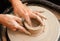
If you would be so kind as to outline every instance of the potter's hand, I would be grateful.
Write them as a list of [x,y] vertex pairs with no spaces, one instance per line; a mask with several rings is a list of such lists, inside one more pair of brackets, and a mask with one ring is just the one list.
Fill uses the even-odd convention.
[[30,18],[36,18],[43,26],[44,24],[42,20],[41,17],[44,18],[46,17],[42,16],[39,12],[32,12],[26,5],[22,4],[22,2],[18,0],[14,1],[12,1],[13,8],[14,10],[14,14],[15,14],[20,17],[24,18],[29,25],[32,26],[32,24]]
[[9,28],[14,31],[19,30],[21,32],[23,32],[27,34],[30,34],[22,25],[21,19],[18,17],[12,15],[4,14],[0,14],[0,24],[2,24],[2,25],[7,27],[8,28]]

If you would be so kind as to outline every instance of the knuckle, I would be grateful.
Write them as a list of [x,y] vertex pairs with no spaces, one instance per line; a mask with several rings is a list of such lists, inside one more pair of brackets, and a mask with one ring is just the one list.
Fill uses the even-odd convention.
[[28,13],[26,13],[25,16],[28,16]]

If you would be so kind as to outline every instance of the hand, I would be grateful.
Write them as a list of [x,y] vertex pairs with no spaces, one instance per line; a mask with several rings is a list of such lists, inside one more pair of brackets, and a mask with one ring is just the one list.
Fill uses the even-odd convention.
[[2,24],[2,25],[7,27],[8,28],[9,28],[14,31],[19,30],[21,32],[23,32],[27,34],[30,34],[30,32],[29,32],[23,27],[21,18],[20,18],[16,16],[5,14],[0,14],[0,24]]
[[20,1],[13,1],[12,3],[14,11],[14,14],[25,19],[27,23],[31,26],[32,26],[32,24],[30,18],[35,18],[42,24],[40,25],[44,25],[44,24],[41,18],[45,18],[44,19],[46,18],[43,16],[38,12],[34,12],[29,9],[26,5],[22,4],[22,2]]

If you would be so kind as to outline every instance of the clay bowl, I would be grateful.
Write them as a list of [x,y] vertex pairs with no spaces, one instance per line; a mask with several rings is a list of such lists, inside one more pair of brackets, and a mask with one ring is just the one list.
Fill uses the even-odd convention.
[[44,30],[44,26],[42,26],[40,22],[36,19],[31,19],[32,25],[31,27],[25,20],[24,24],[26,29],[30,32],[32,33],[30,34],[37,34],[39,32],[44,31],[43,28]]

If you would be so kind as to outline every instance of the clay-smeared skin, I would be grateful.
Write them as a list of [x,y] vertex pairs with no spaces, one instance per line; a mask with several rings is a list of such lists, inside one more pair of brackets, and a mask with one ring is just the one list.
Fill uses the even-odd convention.
[[[44,24],[41,18],[41,17],[44,18],[39,12],[32,12],[32,10],[31,10],[19,0],[11,0],[12,5],[14,10],[14,14],[25,19],[27,23],[31,26],[32,26],[32,24],[30,18],[35,18],[42,24],[40,25],[44,25]],[[39,14],[36,14],[37,13]]]
[[14,31],[19,30],[21,32],[23,32],[27,34],[30,34],[30,32],[28,32],[22,25],[22,24],[21,20],[22,22],[21,18],[11,15],[4,14],[0,14],[0,24],[2,24],[2,25],[7,27]]
[[[14,31],[18,30],[17,29],[21,32],[23,32],[27,34],[31,35],[31,33],[25,29],[22,25],[22,20],[20,19],[21,17],[24,18],[29,25],[32,26],[32,24],[30,18],[34,18],[38,20],[41,24],[43,27],[44,24],[42,20],[42,18],[45,19],[47,19],[38,12],[35,12],[34,10],[34,12],[31,10],[19,0],[10,0],[10,1],[12,4],[14,11],[14,13],[16,16],[11,15],[1,14],[0,15],[0,24],[2,24],[2,25],[7,27]],[[17,18],[18,15],[19,17],[18,16]]]
[[[21,18],[18,17],[13,15],[4,14],[0,14],[0,24],[2,24],[2,25],[7,27],[14,31],[19,30],[21,32],[23,32],[29,35],[31,35],[31,33],[24,28],[22,22]],[[44,18],[45,18],[45,17],[44,16]]]

